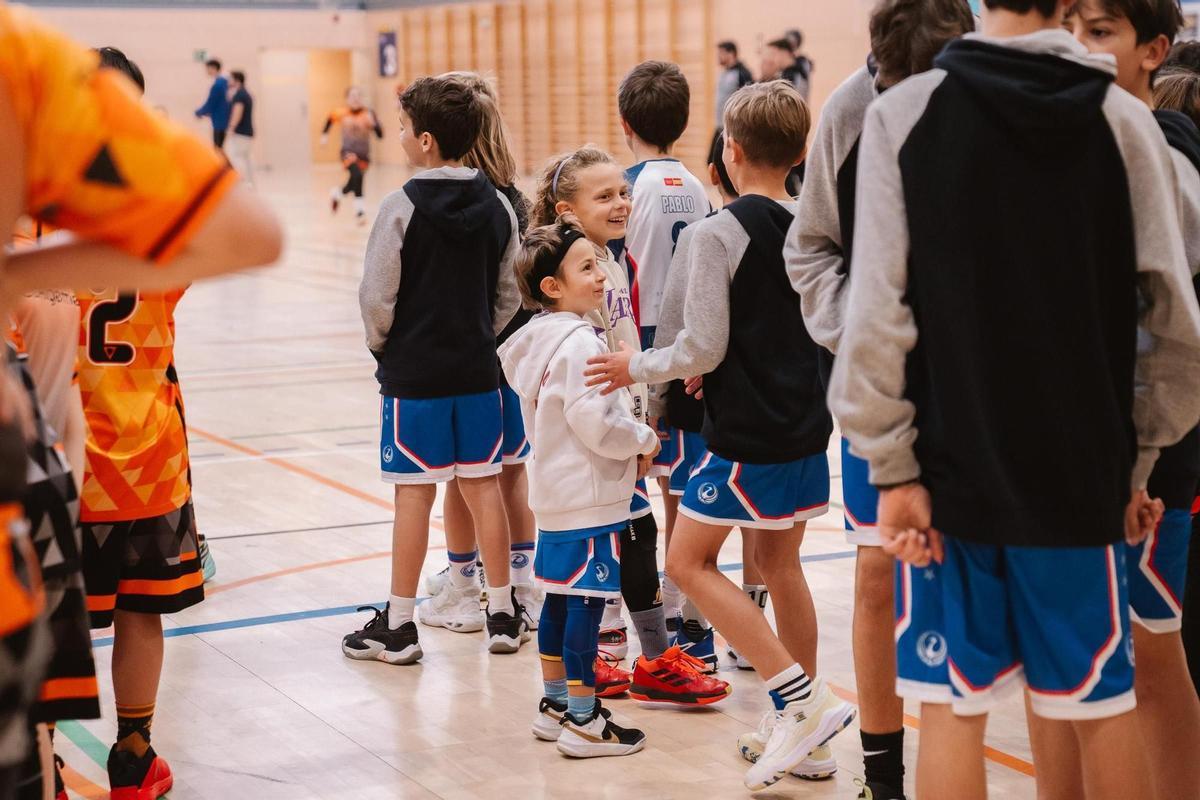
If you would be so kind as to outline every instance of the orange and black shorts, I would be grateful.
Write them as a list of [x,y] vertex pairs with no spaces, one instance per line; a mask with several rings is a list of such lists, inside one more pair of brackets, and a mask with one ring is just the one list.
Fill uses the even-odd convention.
[[182,507],[163,515],[130,521],[83,523],[83,556],[88,608],[92,628],[104,628],[112,624],[114,610],[159,614],[174,613],[201,602],[204,596],[197,532],[191,500]]

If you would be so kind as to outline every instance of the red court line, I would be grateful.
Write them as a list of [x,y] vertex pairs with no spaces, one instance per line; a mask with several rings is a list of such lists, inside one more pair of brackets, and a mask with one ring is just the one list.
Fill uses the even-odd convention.
[[109,790],[94,783],[65,764],[61,771],[64,783],[70,790],[89,800],[109,800]]

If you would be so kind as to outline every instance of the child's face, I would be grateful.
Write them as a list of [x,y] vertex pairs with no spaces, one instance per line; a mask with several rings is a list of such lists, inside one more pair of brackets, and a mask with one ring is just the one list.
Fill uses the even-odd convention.
[[346,99],[347,106],[352,110],[357,110],[363,108],[363,102],[360,90],[356,88],[352,88],[347,92]]
[[1099,0],[1080,0],[1073,12],[1064,21],[1064,27],[1092,53],[1102,53],[1114,56],[1117,62],[1117,85],[1135,95],[1148,83],[1150,74],[1159,67],[1166,54],[1165,37],[1159,37],[1141,45],[1137,44],[1137,34],[1129,19],[1113,15],[1106,10]]
[[399,137],[402,148],[410,165],[414,167],[426,167],[428,159],[428,153],[422,141],[427,134],[414,134],[412,120],[402,107],[399,111],[400,127]]
[[593,245],[586,239],[579,239],[570,248],[564,257],[557,276],[543,279],[542,292],[554,301],[554,310],[571,312],[583,316],[600,307],[604,297],[605,274],[598,266]]
[[587,237],[596,244],[603,245],[612,240],[624,237],[631,205],[629,187],[620,168],[614,164],[595,164],[581,170],[577,176],[579,189],[570,201],[559,201],[557,209],[559,214],[569,211],[577,216]]

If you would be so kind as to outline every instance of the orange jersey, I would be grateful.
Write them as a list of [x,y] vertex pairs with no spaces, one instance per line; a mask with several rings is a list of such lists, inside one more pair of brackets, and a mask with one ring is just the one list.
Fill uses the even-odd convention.
[[120,294],[112,290],[78,294],[81,317],[79,348],[79,381],[87,427],[84,483],[82,493],[81,520],[85,522],[127,521],[166,514],[179,508],[190,498],[189,462],[181,399],[173,368],[174,310],[183,293],[182,289],[164,294]]
[[162,263],[170,260],[191,238],[238,179],[213,148],[143,105],[130,81],[117,71],[98,68],[98,56],[41,23],[28,10],[0,4],[0,87],[15,112],[24,143],[25,209],[36,219],[110,245],[129,254]]

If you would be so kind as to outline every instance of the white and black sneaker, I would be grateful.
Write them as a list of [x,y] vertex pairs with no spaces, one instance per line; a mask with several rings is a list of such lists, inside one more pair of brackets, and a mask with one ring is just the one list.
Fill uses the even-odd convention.
[[373,611],[376,615],[360,630],[343,637],[342,648],[343,652],[347,657],[358,660],[377,660],[396,665],[406,665],[415,663],[424,655],[419,642],[416,624],[411,621],[402,625],[397,629],[388,629],[388,610],[386,604],[382,611],[372,606],[359,607],[358,611]]
[[531,638],[528,626],[523,618],[523,608],[516,596],[514,588],[511,597],[515,613],[501,612],[492,613],[489,606],[486,616],[487,650],[495,654],[516,653],[522,644]]
[[645,744],[645,734],[639,730],[616,725],[598,702],[589,718],[583,722],[576,722],[569,714],[563,713],[562,730],[557,741],[557,749],[566,756],[583,758],[630,755],[643,749]]
[[[540,702],[538,714],[532,726],[532,732],[535,737],[544,741],[557,741],[561,735],[563,721],[567,714],[567,704],[557,702],[549,698],[543,697]],[[596,699],[597,712],[606,719],[611,719],[611,712],[601,706],[598,699]]]
[[427,594],[431,596],[438,595],[449,580],[449,576],[450,566],[448,565],[439,572],[426,576],[424,580],[424,586]]
[[537,631],[539,624],[545,597],[541,587],[531,584],[515,584],[514,589],[522,607],[522,617],[530,631]]

